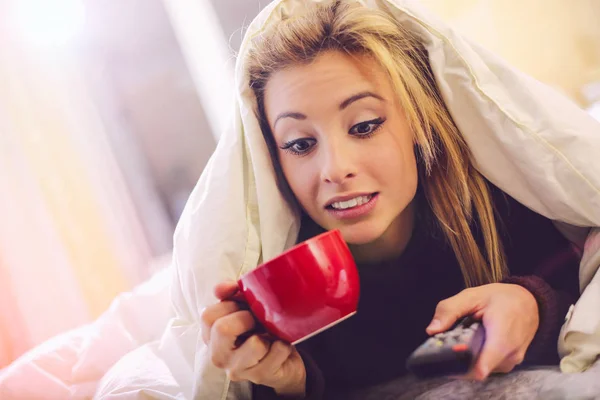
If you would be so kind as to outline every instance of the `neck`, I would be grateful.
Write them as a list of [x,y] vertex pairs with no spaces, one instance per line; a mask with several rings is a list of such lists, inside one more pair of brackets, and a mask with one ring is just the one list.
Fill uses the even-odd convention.
[[349,245],[351,251],[356,262],[370,264],[398,258],[405,250],[412,236],[415,223],[416,207],[416,202],[414,199],[380,237],[369,243],[358,245]]

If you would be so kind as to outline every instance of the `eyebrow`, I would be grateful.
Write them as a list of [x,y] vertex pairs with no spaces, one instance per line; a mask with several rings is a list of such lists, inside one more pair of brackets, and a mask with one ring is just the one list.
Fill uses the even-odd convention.
[[[351,96],[338,105],[341,112],[343,110],[353,103],[364,98],[368,97],[372,97],[381,101],[385,102],[385,99],[378,95],[372,92],[368,91],[364,91]],[[276,119],[273,126],[274,128],[280,119],[287,118],[292,118],[298,120],[303,120],[307,119],[307,116],[301,113],[295,112],[284,112],[279,115]]]
[[364,91],[364,92],[359,93],[352,96],[342,102],[339,106],[339,110],[341,111],[348,107],[351,104],[361,99],[368,97],[372,97],[377,99],[381,101],[385,101],[382,97],[372,92],[368,91]]

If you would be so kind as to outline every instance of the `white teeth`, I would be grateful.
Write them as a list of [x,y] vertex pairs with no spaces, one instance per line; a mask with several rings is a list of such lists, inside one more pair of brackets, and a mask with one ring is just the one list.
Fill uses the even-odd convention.
[[335,209],[346,209],[350,208],[355,207],[358,205],[362,205],[368,202],[372,197],[372,195],[368,195],[364,196],[360,196],[346,201],[339,202],[335,202],[331,204],[331,207]]

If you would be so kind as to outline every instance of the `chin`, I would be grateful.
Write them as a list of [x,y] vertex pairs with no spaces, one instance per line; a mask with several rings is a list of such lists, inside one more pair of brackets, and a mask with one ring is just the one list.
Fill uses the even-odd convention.
[[348,244],[355,245],[362,245],[370,243],[376,240],[382,236],[385,231],[385,229],[374,226],[364,226],[367,224],[359,224],[355,225],[349,226],[344,226],[338,227],[344,239]]

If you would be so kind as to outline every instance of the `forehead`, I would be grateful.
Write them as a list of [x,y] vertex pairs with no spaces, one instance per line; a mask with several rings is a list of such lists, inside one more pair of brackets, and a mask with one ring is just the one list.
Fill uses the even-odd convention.
[[386,73],[380,65],[371,57],[364,55],[350,55],[333,51],[319,55],[313,62],[303,65],[295,65],[279,71],[273,74],[266,85],[265,96],[265,105],[269,116],[280,111],[294,111],[287,108],[302,108],[315,103],[333,103],[338,104],[349,96],[361,91],[374,91],[386,98],[390,88]]

